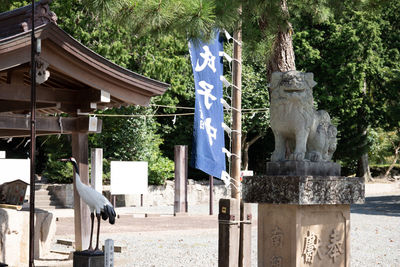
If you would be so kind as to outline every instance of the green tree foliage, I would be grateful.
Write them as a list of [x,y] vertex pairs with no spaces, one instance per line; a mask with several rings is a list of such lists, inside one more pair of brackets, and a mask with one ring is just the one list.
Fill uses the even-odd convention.
[[[242,142],[242,169],[248,169],[249,161],[250,160],[248,152],[250,147],[266,134],[266,132],[269,127],[269,95],[267,85],[266,71],[265,64],[260,64],[260,61],[254,62],[250,55],[244,55],[242,66],[242,134],[241,138]],[[231,42],[224,45],[225,52],[232,55],[233,45]],[[230,66],[225,62],[225,75],[230,80],[232,75]],[[225,123],[230,126],[231,120],[231,114],[225,109]],[[232,93],[230,89],[226,89],[224,93],[224,98],[228,100]]]
[[123,28],[119,27],[107,19],[101,19],[85,9],[84,8],[80,1],[65,0],[67,1],[55,1],[51,5],[51,9],[56,13],[58,18],[57,22],[60,27],[80,42],[97,53],[119,65],[127,68],[132,57],[131,52],[134,41],[134,37]]
[[8,11],[25,6],[31,3],[31,1],[25,1],[27,0],[22,1],[10,0],[0,0],[0,12],[4,12]]
[[387,59],[390,54],[398,54],[398,49],[393,50],[386,47],[387,43],[383,38],[386,34],[385,27],[389,22],[378,12],[358,11],[348,7],[343,13],[340,19],[331,19],[317,24],[310,18],[299,18],[294,41],[298,68],[313,72],[318,83],[314,90],[314,97],[318,104],[319,108],[328,110],[331,115],[337,120],[339,133],[339,141],[338,148],[335,154],[335,159],[340,159],[349,167],[354,166],[357,158],[368,151],[371,143],[371,137],[366,134],[369,127],[378,123],[388,123],[388,118],[384,119],[388,107],[394,105],[381,105],[385,102],[392,100],[382,93],[385,92],[392,94],[396,92],[388,88],[384,81],[388,79],[393,83],[393,78],[387,78],[391,63]]
[[[192,70],[188,48],[188,43],[186,39],[176,37],[172,35],[168,35],[157,38],[143,37],[138,39],[133,48],[131,66],[132,69],[144,75],[170,84],[170,87],[164,95],[152,99],[155,111],[159,115],[193,113],[193,109],[182,109],[178,107],[194,107],[194,84]],[[157,117],[157,121],[161,124],[160,133],[165,142],[160,147],[169,158],[173,159],[174,145],[191,145],[192,140],[193,120],[193,116],[177,115],[178,116]]]
[[[156,133],[160,127],[150,115],[154,114],[152,109],[146,109],[132,106],[109,110],[99,113],[108,114],[120,114],[124,115],[141,114],[145,116],[132,118],[126,117],[103,117],[103,133],[90,137],[90,147],[103,147],[104,157],[108,160],[141,160],[149,162],[149,184],[163,184],[165,180],[173,177],[173,162],[162,155],[160,147],[164,140]],[[85,45],[113,62],[145,75],[160,73],[161,65],[152,64],[148,69],[143,63],[150,56],[153,63],[160,61],[150,52],[146,54],[144,49],[150,47],[148,39],[139,40],[129,32],[109,20],[96,18],[93,14],[85,9],[79,2],[73,1],[56,2],[52,7],[59,16],[59,25]],[[152,78],[167,80],[166,77],[152,75]],[[169,101],[173,102],[172,96]],[[169,45],[165,43],[165,48]]]
[[[176,0],[158,1],[148,0],[140,1],[124,0],[114,1],[106,0],[70,1],[52,3],[52,8],[58,14],[60,26],[90,48],[115,62],[147,76],[169,83],[171,87],[164,96],[153,99],[152,104],[176,107],[153,107],[153,113],[167,114],[193,111],[175,108],[179,106],[194,107],[194,90],[189,56],[187,50],[187,38],[208,37],[211,29],[219,27],[232,31],[236,27],[239,17],[243,22],[244,57],[243,70],[243,109],[268,108],[268,94],[265,87],[269,68],[268,62],[274,53],[279,31],[293,36],[298,70],[314,72],[318,84],[314,90],[314,97],[320,109],[328,110],[338,126],[340,139],[335,157],[351,169],[360,155],[366,152],[375,141],[374,128],[379,127],[386,131],[398,131],[400,118],[399,106],[400,64],[400,3],[394,0],[382,1],[304,1],[297,0],[289,1],[287,12],[281,7],[286,1],[254,1]],[[160,145],[165,154],[172,158],[172,146],[178,144],[191,144],[193,116],[179,116],[175,119],[165,116],[156,120],[163,126],[158,128],[164,143]],[[243,118],[243,138],[249,142],[263,132],[268,125],[268,113],[245,112]],[[8,8],[23,5],[16,1],[4,1],[13,4],[3,5]],[[241,4],[242,8],[241,16],[237,10]],[[120,25],[111,20],[116,17]],[[91,7],[88,12],[85,7]]]
[[40,164],[37,169],[38,172],[42,174],[42,178],[52,183],[72,183],[73,172],[73,168],[71,164],[65,164],[65,162],[60,162],[59,159],[71,157],[72,150],[71,145],[71,136],[67,135],[53,136],[41,137],[37,137],[37,149],[39,152],[37,156],[37,164]]
[[394,159],[394,152],[397,147],[400,146],[400,136],[398,132],[394,131],[386,131],[381,128],[371,129],[370,133],[373,140],[369,154],[372,163],[378,165],[384,165],[391,164]]
[[[105,18],[101,19],[85,9],[80,1],[54,1],[51,5],[51,9],[58,15],[58,25],[86,46],[108,59],[122,66],[137,71],[144,71],[147,76],[150,71],[142,66],[143,57],[150,55],[143,52],[143,47],[149,47],[149,40],[144,38],[140,41],[128,31]],[[103,133],[89,138],[91,147],[100,147],[104,149],[104,155],[107,160],[143,160],[149,162],[149,184],[163,184],[166,179],[173,178],[173,162],[161,154],[160,146],[163,141],[156,132],[160,128],[153,118],[140,117],[136,118],[124,118],[105,117],[103,121]],[[43,175],[53,182],[70,182],[72,171],[67,164],[62,164],[56,160],[71,155],[70,138],[63,136],[59,138],[53,136],[48,138],[39,138],[39,160],[46,162],[45,166],[40,166],[39,170],[43,170]],[[153,110],[134,107],[128,107],[119,109],[104,111],[108,114],[140,114],[149,115],[153,114]],[[11,9],[27,5],[26,1],[6,1],[5,9]],[[155,66],[148,63],[153,69],[153,74],[158,73],[162,65]],[[175,103],[172,96],[166,102]],[[162,78],[169,80],[164,77],[156,76],[152,78]],[[168,47],[168,43],[164,41],[164,46]],[[170,64],[165,61],[160,64]],[[105,170],[109,169],[106,163]]]

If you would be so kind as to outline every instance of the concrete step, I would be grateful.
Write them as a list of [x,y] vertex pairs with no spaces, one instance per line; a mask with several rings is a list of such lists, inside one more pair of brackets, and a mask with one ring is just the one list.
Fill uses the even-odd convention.
[[35,200],[35,204],[36,206],[40,206],[51,205],[51,201],[47,200]]
[[47,189],[39,189],[35,190],[35,195],[40,194],[46,194],[46,195],[50,193]]
[[[64,207],[51,203],[50,203],[46,201],[35,201],[35,208],[40,209],[48,210],[52,210],[61,208],[65,208]],[[24,203],[23,208],[26,208],[24,209],[29,210],[29,202],[25,202],[27,203]]]
[[42,190],[47,190],[47,187],[50,185],[46,184],[37,183],[35,184],[35,188],[36,192],[38,190],[44,189]]
[[54,206],[39,206],[35,205],[35,209],[48,210],[53,210],[57,208]]
[[35,186],[35,207],[41,209],[49,210],[57,208],[57,202],[53,200],[52,201],[52,196],[48,190],[47,189],[48,185],[46,184],[39,184]]
[[37,183],[35,185],[35,206],[46,209],[63,208],[64,206],[60,204],[58,200],[54,197],[52,195],[48,189],[50,186],[50,188],[55,186],[53,184]]
[[49,195],[35,195],[35,201],[51,201],[51,197],[53,196]]

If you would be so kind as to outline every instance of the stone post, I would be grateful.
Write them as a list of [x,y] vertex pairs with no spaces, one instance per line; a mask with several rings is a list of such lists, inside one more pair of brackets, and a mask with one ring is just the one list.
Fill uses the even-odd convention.
[[114,267],[114,241],[111,239],[106,239],[105,241],[104,250],[105,254],[104,263],[104,267]]
[[243,200],[240,205],[240,231],[239,262],[239,267],[248,267],[252,266],[251,261],[251,256],[252,226],[252,208],[250,203],[243,203]]
[[340,166],[330,162],[321,163],[302,161],[287,161],[281,162],[268,163],[267,174],[251,177],[243,177],[243,198],[245,202],[258,203],[258,266],[286,266],[290,267],[311,266],[350,266],[350,204],[357,203],[364,203],[364,179],[357,177],[346,177],[340,176]]
[[102,193],[102,184],[103,164],[103,150],[100,148],[92,148],[91,151],[91,185],[94,189],[100,193]]
[[175,175],[175,190],[174,213],[180,213],[189,211],[188,210],[187,195],[187,183],[188,161],[188,151],[187,146],[178,145],[174,147]]

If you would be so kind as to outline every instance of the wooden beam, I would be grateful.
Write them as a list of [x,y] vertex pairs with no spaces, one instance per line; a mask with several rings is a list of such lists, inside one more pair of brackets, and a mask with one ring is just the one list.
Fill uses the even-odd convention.
[[83,117],[79,117],[76,119],[76,123],[77,131],[84,133],[101,133],[102,125],[102,120],[97,118],[98,117],[90,117],[87,116]]
[[19,85],[23,85],[24,81],[24,79],[25,69],[18,68],[7,72],[7,83],[10,84]]
[[[68,113],[76,113],[77,109],[79,109],[83,112],[93,112],[96,108],[93,104],[100,103],[108,104],[107,101],[110,102],[109,96],[107,92],[101,90],[91,89],[75,90],[64,88],[53,88],[42,86],[37,86],[37,97],[38,109],[43,108],[49,108],[53,106],[45,105],[49,103],[56,105],[61,105],[56,107],[62,111]],[[0,100],[11,101],[19,101],[20,105],[10,104],[10,110],[6,110],[8,105],[0,108],[0,112],[17,111],[25,110],[25,107],[30,105],[30,86],[19,84],[0,84]],[[11,76],[15,79],[15,75]]]
[[60,110],[66,113],[75,114],[76,114],[78,109],[82,112],[87,113],[93,112],[95,111],[97,107],[96,105],[96,108],[92,108],[90,103],[86,102],[81,102],[83,103],[72,104],[68,104],[62,103],[59,109]]
[[[36,128],[38,132],[46,132],[66,134],[70,134],[73,132],[101,133],[102,121],[96,118],[82,117],[77,118],[63,117],[36,117]],[[7,130],[30,131],[30,118],[27,116],[12,116],[0,115],[0,129]],[[96,119],[96,123],[95,128],[93,119]]]
[[[0,138],[15,138],[30,137],[30,131],[22,130],[10,130],[0,129]],[[60,132],[50,132],[42,131],[38,132],[37,130],[36,135],[37,136],[44,136],[60,134]]]
[[[11,112],[26,111],[30,111],[30,103],[28,102],[12,101],[8,101],[0,100],[0,113],[3,112]],[[59,105],[55,103],[37,103],[36,105],[36,109],[41,110],[39,109],[52,108],[60,108],[60,105]]]
[[7,51],[7,47],[5,50],[0,49],[0,56],[1,54],[0,61],[0,71],[12,68],[13,67],[21,65],[26,63],[30,61],[30,46],[31,45],[20,48],[19,45],[21,44],[17,44],[18,48],[12,51]]
[[[46,103],[76,103],[80,101],[79,96],[79,91],[65,88],[52,88],[38,85],[36,88],[37,92],[37,102]],[[30,100],[30,85],[3,84],[0,84],[0,100],[24,101],[29,102]]]
[[90,88],[86,89],[81,89],[79,92],[79,99],[81,99],[81,101],[92,103],[109,103],[111,98],[110,93],[106,91],[102,90],[101,90]]

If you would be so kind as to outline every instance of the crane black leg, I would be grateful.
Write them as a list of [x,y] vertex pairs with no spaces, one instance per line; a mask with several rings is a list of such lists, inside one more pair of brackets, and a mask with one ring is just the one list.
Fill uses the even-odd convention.
[[96,251],[99,250],[99,241],[100,225],[100,220],[101,222],[100,218],[101,218],[100,214],[96,214],[97,219],[98,223],[97,232],[97,236],[96,247],[95,249]]
[[94,224],[94,212],[92,212],[91,215],[91,232],[90,236],[89,247],[88,249],[89,251],[93,250],[92,245],[93,230]]

